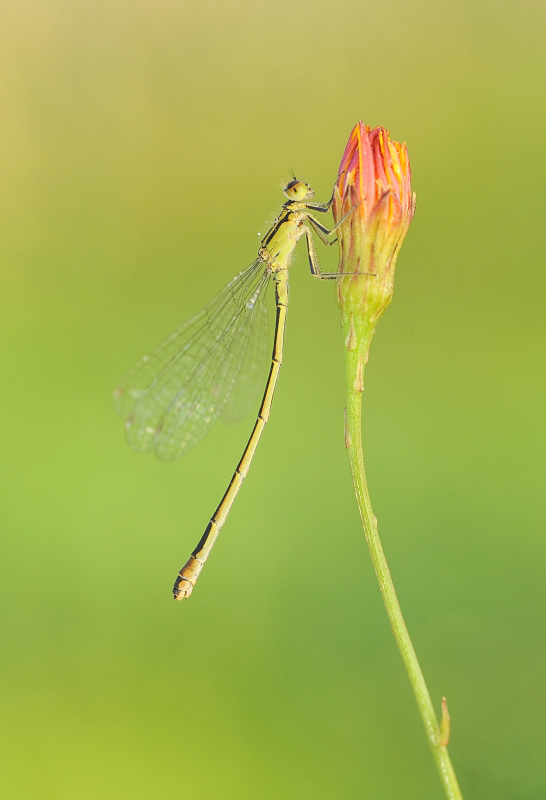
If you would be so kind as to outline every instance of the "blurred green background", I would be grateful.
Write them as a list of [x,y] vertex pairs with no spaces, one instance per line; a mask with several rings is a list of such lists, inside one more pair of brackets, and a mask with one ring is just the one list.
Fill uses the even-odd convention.
[[[4,7],[0,46],[2,79],[1,158],[1,492],[3,540],[1,595],[2,797],[62,800],[304,798],[440,800],[443,796],[406,677],[391,635],[360,528],[343,443],[343,353],[333,286],[311,280],[302,250],[293,265],[285,360],[272,416],[247,481],[190,603],[172,603],[170,586],[221,497],[253,422],[217,426],[195,451],[170,465],[130,452],[111,406],[111,392],[128,368],[254,258],[261,233],[283,199],[279,188],[292,168],[327,199],[351,128],[360,119],[408,143],[419,207],[398,261],[395,300],[377,330],[366,377],[365,448],[372,498],[400,599],[437,708],[444,693],[452,714],[452,755],[466,800],[538,800],[546,797],[545,718],[544,358],[545,12],[534,0],[429,2],[195,2],[191,0],[17,0]],[[322,265],[335,265],[336,254],[321,253]]]

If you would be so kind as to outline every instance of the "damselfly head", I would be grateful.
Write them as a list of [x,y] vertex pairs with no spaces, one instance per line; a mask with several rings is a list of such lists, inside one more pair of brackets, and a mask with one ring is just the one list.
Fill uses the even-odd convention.
[[314,191],[308,184],[298,180],[299,179],[295,179],[284,187],[284,192],[290,201],[301,201],[309,199],[314,196]]

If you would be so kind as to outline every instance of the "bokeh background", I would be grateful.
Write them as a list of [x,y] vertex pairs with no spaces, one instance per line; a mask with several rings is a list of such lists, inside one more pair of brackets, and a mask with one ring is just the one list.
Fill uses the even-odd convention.
[[[444,693],[452,715],[451,753],[466,800],[539,800],[546,796],[544,724],[546,701],[544,481],[545,5],[531,0],[276,2],[167,0],[17,0],[4,6],[1,30],[1,345],[0,444],[2,525],[1,594],[2,796],[9,800],[148,800],[179,795],[200,800],[289,797],[442,800],[442,791],[383,608],[359,524],[343,444],[343,353],[333,286],[311,280],[303,251],[293,264],[285,361],[270,422],[247,480],[190,603],[174,604],[169,589],[221,496],[253,422],[216,426],[200,446],[175,464],[130,452],[111,406],[111,392],[127,369],[253,259],[261,233],[283,199],[279,190],[292,168],[327,199],[351,127],[361,119],[408,143],[419,208],[399,258],[394,302],[378,327],[366,376],[365,447],[372,497],[399,596],[437,708]],[[320,253],[324,267],[335,266],[335,252]]]

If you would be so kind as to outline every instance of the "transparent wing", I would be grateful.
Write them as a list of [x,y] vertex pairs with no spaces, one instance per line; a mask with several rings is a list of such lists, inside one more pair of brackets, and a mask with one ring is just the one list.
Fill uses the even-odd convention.
[[270,361],[268,350],[268,315],[266,299],[266,293],[262,292],[256,299],[256,307],[254,311],[248,346],[237,380],[221,412],[221,419],[225,422],[231,423],[236,422],[248,414],[257,404],[263,393]]
[[257,259],[253,264],[229,282],[205,308],[175,331],[167,340],[137,363],[114,393],[114,406],[126,419],[126,433],[128,442],[133,449],[140,451],[154,449],[161,459],[168,460],[176,458],[191,448],[206,434],[221,412],[237,382],[252,336],[253,324],[264,303],[263,297],[271,276],[263,261]]

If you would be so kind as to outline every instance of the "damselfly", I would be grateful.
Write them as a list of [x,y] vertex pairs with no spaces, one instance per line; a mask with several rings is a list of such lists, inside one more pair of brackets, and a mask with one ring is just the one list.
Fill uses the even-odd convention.
[[324,279],[337,279],[342,273],[322,273],[317,259],[312,233],[316,233],[324,244],[331,245],[337,240],[328,238],[343,221],[345,216],[329,231],[310,212],[328,212],[333,202],[313,203],[314,192],[308,184],[294,178],[283,190],[287,199],[279,216],[263,239],[256,260],[246,269],[229,282],[208,305],[179,328],[158,347],[137,363],[114,393],[115,409],[125,417],[126,434],[129,445],[136,451],[154,450],[161,460],[172,460],[184,454],[206,434],[220,415],[230,420],[244,414],[257,396],[256,381],[260,376],[259,364],[266,358],[267,320],[265,294],[271,278],[275,286],[276,320],[271,366],[254,428],[227,489],[198,544],[177,577],[173,589],[175,599],[188,598],[246,475],[268,418],[283,356],[283,345],[288,298],[288,271],[296,242],[305,235],[311,275]]

